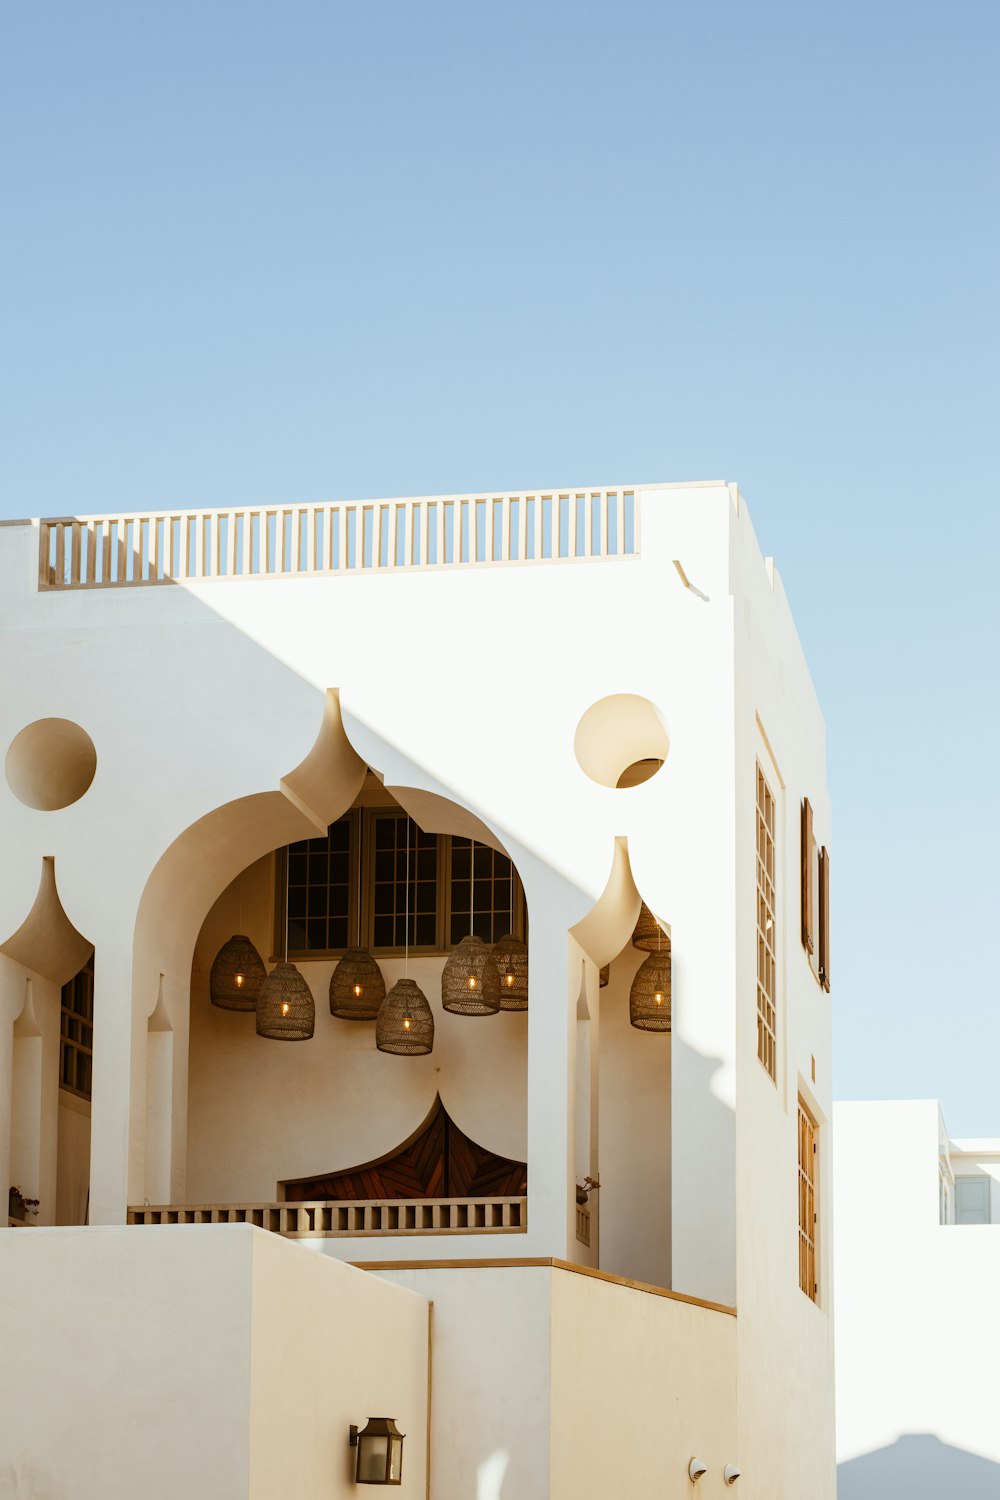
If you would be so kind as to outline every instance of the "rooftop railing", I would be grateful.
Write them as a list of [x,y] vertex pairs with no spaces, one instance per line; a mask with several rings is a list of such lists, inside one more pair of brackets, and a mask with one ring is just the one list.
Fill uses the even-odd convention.
[[638,511],[634,489],[596,489],[536,493],[358,502],[319,506],[259,508],[46,519],[40,521],[39,588],[49,590],[149,585],[220,580],[421,569],[505,563],[535,563],[635,556],[639,552]]
[[246,1223],[289,1237],[350,1237],[434,1234],[516,1233],[527,1231],[527,1197],[498,1197],[486,1199],[461,1198],[390,1201],[360,1200],[197,1205],[132,1206],[128,1211],[128,1223],[135,1225]]

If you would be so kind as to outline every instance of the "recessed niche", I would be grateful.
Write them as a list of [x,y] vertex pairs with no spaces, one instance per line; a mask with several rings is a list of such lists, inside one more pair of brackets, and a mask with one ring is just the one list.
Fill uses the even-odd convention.
[[669,752],[669,738],[661,714],[650,700],[636,694],[614,694],[599,700],[588,709],[579,722],[574,741],[576,758],[585,774],[598,784],[612,788],[624,788],[636,786],[648,780],[659,771]]
[[34,722],[20,731],[8,749],[5,766],[7,781],[15,796],[26,806],[40,810],[57,810],[75,803],[88,791],[96,772],[97,756],[93,742],[85,730],[73,721],[60,718],[46,718]]

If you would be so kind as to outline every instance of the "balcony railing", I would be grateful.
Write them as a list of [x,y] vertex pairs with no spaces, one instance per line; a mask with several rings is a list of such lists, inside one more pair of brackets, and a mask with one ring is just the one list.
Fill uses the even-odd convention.
[[576,1235],[577,1241],[586,1247],[590,1246],[591,1239],[590,1216],[590,1209],[589,1205],[576,1204]]
[[638,509],[633,489],[592,489],[536,493],[358,502],[319,506],[123,514],[99,517],[40,520],[39,588],[44,590],[149,585],[180,582],[387,571],[507,563],[533,563],[633,556],[639,554]]
[[134,1206],[128,1209],[128,1224],[139,1225],[246,1223],[289,1237],[329,1238],[433,1234],[522,1233],[527,1229],[527,1197],[499,1197],[488,1199],[457,1198],[396,1201],[326,1201],[235,1204]]

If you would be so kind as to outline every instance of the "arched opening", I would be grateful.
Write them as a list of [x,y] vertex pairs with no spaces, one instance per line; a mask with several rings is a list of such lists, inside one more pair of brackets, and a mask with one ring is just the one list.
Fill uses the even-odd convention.
[[0,1026],[10,1029],[0,1039],[0,1057],[10,1047],[10,1110],[0,1121],[0,1164],[8,1167],[9,1184],[38,1204],[29,1221],[41,1224],[84,1224],[87,1219],[90,1154],[91,1075],[93,1051],[93,945],[76,929],[62,905],[57,888],[54,858],[42,859],[39,884],[31,908],[18,928],[0,946],[0,988],[14,999],[13,1010],[0,1004]]
[[69,1225],[88,1223],[91,1136],[94,1018],[94,955],[93,950],[80,970],[60,988],[59,1096],[57,1146],[56,1223]]
[[628,943],[610,964],[608,984],[600,990],[600,1052],[601,1268],[667,1289],[671,1286],[672,1108],[672,1054],[670,1033],[652,1034],[630,1023],[630,992],[638,971],[649,955]]
[[[192,1204],[255,1204],[303,1200],[286,1185],[308,1183],[310,1192],[368,1170],[357,1163],[382,1163],[423,1126],[439,1098],[455,1150],[477,1153],[482,1171],[474,1185],[449,1174],[446,1197],[510,1199],[524,1196],[509,1189],[527,1158],[527,1014],[505,1009],[480,1017],[449,1013],[442,1004],[442,976],[450,955],[471,932],[487,949],[509,933],[528,939],[524,890],[511,860],[490,830],[448,799],[386,785],[369,769],[351,802],[330,824],[275,848],[238,871],[208,910],[195,942],[191,972],[187,1084],[185,1201]],[[306,980],[316,1009],[313,1036],[291,1048],[257,1034],[255,1014],[210,1003],[212,961],[236,932],[247,934],[268,968],[287,958]],[[376,1050],[374,1021],[346,1020],[331,1012],[331,978],[346,949],[361,947],[373,956],[389,990],[404,976],[416,981],[434,1014],[434,1049],[427,1056],[399,1057]],[[485,1164],[499,1164],[492,1178]]]
[[[618,838],[606,890],[573,932],[592,961],[592,972],[577,1004],[576,1116],[578,1184],[589,1148],[590,1174],[601,1185],[588,1194],[592,1231],[595,1201],[599,1209],[599,1268],[665,1288],[671,1285],[672,1110],[671,1035],[665,1028],[651,1031],[638,1026],[630,1002],[633,985],[644,963],[656,952],[661,960],[669,950],[671,930],[643,901],[633,877],[626,839]],[[668,1016],[672,998],[668,983],[662,995]]]

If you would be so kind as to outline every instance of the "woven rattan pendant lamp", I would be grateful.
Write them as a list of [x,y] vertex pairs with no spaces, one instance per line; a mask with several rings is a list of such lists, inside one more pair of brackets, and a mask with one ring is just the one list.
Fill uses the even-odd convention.
[[393,1055],[410,1056],[429,1054],[433,1050],[434,1020],[427,999],[416,983],[408,977],[409,897],[409,817],[406,826],[405,910],[404,923],[404,977],[396,982],[379,1007],[376,1022],[376,1046],[379,1051]]
[[[221,1008],[240,1011],[253,1011],[266,974],[266,968],[256,948],[246,935],[238,933],[226,942],[215,957],[210,973],[210,1003]],[[239,887],[239,920],[242,927],[243,913],[243,872],[241,872]]]
[[528,1007],[528,946],[513,934],[513,913],[514,869],[511,861],[509,930],[493,945],[492,956],[497,968],[500,982],[499,1005],[502,1011],[525,1011]]
[[629,999],[630,1021],[632,1026],[645,1031],[671,1032],[671,939],[661,932],[661,947],[650,953],[639,968],[632,982]]
[[236,934],[225,943],[216,956],[210,972],[210,998],[213,1005],[230,1010],[243,1011],[254,1011],[260,990],[266,977],[266,968],[256,948],[246,935]]
[[470,934],[461,941],[448,958],[442,974],[442,1006],[450,1013],[468,1016],[495,1015],[500,1009],[500,977],[493,954],[493,950],[474,934],[474,876],[475,840],[470,840]]
[[643,951],[658,951],[663,933],[662,929],[648,906],[643,902],[641,906],[639,916],[632,937],[632,946]]
[[599,975],[599,988],[608,987],[610,977],[610,963],[600,968]]
[[256,1031],[259,1036],[280,1041],[296,1041],[309,1039],[313,1036],[315,1027],[315,1006],[311,990],[296,966],[287,961],[288,938],[287,887],[286,883],[285,906],[284,960],[276,965],[261,986],[256,1005]]
[[429,1054],[433,1049],[434,1021],[427,999],[414,980],[405,977],[397,981],[381,1004],[376,1022],[376,1046],[378,1050],[390,1054],[408,1056]]
[[285,1041],[307,1040],[313,1036],[315,1027],[315,1005],[309,986],[295,965],[282,961],[276,965],[263,983],[256,1005],[256,1030],[258,1035],[270,1039]]
[[373,956],[361,946],[360,935],[361,913],[361,894],[359,882],[356,916],[357,944],[348,948],[336,966],[331,977],[329,991],[330,1013],[336,1017],[349,1020],[369,1021],[377,1018],[380,1006],[386,995],[385,981],[380,968]]
[[496,965],[500,982],[499,993],[499,1008],[503,1011],[526,1011],[528,1007],[528,949],[525,943],[509,932],[495,943],[492,950],[493,961]]

